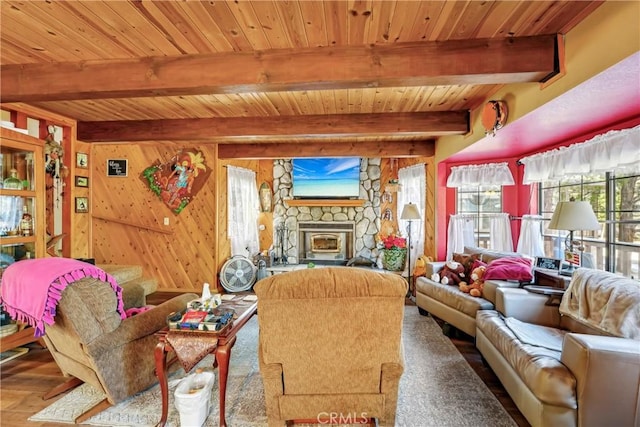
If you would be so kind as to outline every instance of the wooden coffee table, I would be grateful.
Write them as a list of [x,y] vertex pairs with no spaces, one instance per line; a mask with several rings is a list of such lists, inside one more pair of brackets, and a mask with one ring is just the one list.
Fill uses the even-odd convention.
[[[223,301],[221,307],[234,309],[236,313],[232,326],[220,333],[193,333],[193,340],[207,340],[208,344],[216,344],[209,353],[215,355],[214,367],[218,367],[220,426],[226,426],[225,409],[226,388],[231,350],[235,343],[238,332],[257,311],[257,301],[248,301],[244,299],[247,295],[255,295],[248,293],[233,294],[234,300]],[[167,364],[167,354],[173,351],[172,345],[168,342],[167,337],[172,331],[166,328],[156,334],[159,340],[154,353],[155,357],[156,374],[160,384],[162,399],[162,416],[157,426],[164,426],[167,420],[168,412],[168,392],[167,367],[176,361],[174,356]]]

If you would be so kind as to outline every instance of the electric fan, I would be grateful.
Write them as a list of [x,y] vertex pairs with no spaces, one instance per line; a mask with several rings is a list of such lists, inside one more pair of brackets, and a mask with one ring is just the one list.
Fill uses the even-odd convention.
[[220,281],[225,290],[229,292],[239,292],[251,289],[256,279],[256,266],[247,258],[237,254],[225,262],[222,267],[220,273]]

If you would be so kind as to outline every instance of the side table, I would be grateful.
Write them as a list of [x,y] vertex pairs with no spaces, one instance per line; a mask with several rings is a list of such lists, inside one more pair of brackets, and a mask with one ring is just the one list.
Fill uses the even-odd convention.
[[534,281],[535,285],[540,286],[546,286],[559,289],[566,289],[570,283],[571,277],[567,276],[560,275],[557,270],[544,269],[540,268],[534,268]]
[[[229,369],[231,350],[235,343],[237,333],[257,311],[257,302],[253,300],[248,301],[244,299],[248,293],[237,293],[232,300],[223,301],[222,308],[233,308],[236,312],[232,325],[220,334],[195,333],[193,337],[193,341],[202,340],[211,342],[213,346],[210,353],[215,355],[214,368],[218,367],[220,427],[226,427],[225,411],[227,378]],[[156,333],[159,341],[155,349],[155,356],[156,373],[160,385],[162,401],[162,407],[161,418],[157,426],[161,427],[165,425],[168,414],[168,392],[167,369],[170,364],[176,361],[175,356],[168,364],[167,355],[174,350],[166,338],[170,332],[168,327]]]

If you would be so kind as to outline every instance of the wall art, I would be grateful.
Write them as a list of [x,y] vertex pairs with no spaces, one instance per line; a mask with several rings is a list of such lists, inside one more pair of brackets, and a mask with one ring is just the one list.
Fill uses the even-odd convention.
[[75,176],[75,186],[77,187],[81,187],[88,188],[89,186],[89,179],[88,177],[80,176]]
[[204,157],[201,151],[189,150],[184,150],[179,152],[169,161],[165,163],[160,163],[147,167],[142,173],[140,178],[149,186],[150,190],[160,198],[174,213],[178,214],[189,204],[192,199],[201,189],[211,173],[211,169],[206,166]]
[[89,204],[88,197],[76,197],[75,200],[75,212],[78,213],[88,213],[89,211]]
[[112,177],[127,177],[128,173],[128,163],[127,159],[107,159],[107,176]]
[[77,152],[76,155],[76,167],[78,168],[87,169],[88,167],[88,155],[87,153]]

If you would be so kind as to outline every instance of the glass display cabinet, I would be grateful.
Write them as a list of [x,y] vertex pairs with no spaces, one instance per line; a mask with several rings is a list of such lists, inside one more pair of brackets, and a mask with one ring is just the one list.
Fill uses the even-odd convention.
[[5,268],[12,263],[20,260],[45,256],[45,188],[44,141],[22,133],[8,129],[0,128],[0,263],[0,278]]

